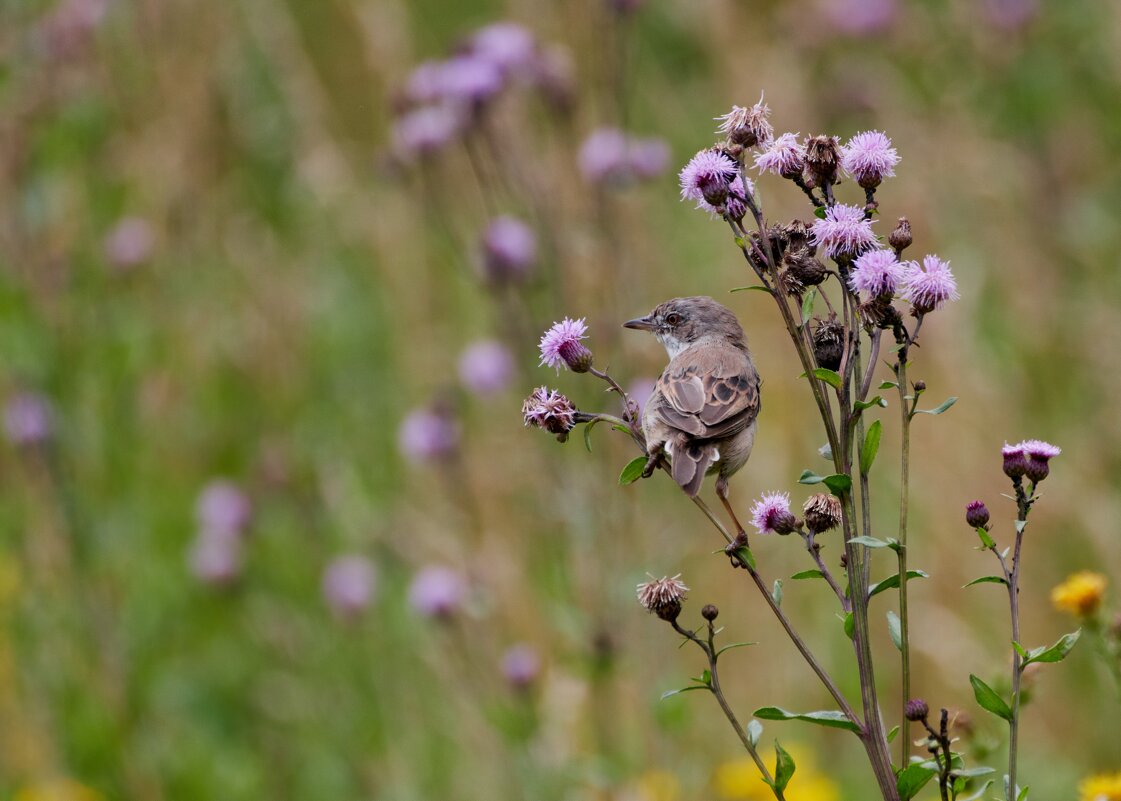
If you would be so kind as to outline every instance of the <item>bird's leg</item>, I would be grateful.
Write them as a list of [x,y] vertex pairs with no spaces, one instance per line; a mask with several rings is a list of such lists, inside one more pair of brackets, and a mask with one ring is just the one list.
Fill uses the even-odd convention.
[[653,473],[657,469],[663,464],[665,457],[664,445],[660,443],[649,447],[647,461],[641,474],[642,478],[649,478]]
[[743,544],[747,545],[747,535],[745,530],[736,515],[729,500],[728,493],[728,479],[721,474],[717,479],[715,486],[716,493],[730,517],[737,533],[737,540],[742,540]]

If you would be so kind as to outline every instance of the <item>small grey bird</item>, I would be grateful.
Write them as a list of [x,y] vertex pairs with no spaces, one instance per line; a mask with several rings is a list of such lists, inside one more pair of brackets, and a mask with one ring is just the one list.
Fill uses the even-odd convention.
[[648,461],[643,476],[649,476],[667,454],[671,458],[670,474],[691,498],[697,496],[706,474],[717,472],[716,492],[739,530],[743,531],[728,501],[728,479],[746,464],[753,446],[760,403],[760,380],[749,352],[745,335],[734,313],[708,296],[675,298],[658,305],[649,315],[623,323],[626,328],[651,331],[664,346],[670,359],[645,407],[642,423],[647,445]]

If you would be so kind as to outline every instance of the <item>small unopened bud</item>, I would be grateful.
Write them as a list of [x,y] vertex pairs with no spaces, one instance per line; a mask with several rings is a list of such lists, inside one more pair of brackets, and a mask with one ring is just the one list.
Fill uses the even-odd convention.
[[818,365],[827,369],[834,370],[839,368],[843,354],[843,348],[844,328],[833,318],[819,322],[813,333],[813,340],[814,352]]
[[983,501],[979,500],[969,502],[966,508],[966,521],[969,526],[973,528],[981,528],[986,527],[990,519],[990,513]]
[[918,380],[913,383],[913,387],[916,393],[920,393],[926,390],[927,386],[924,380]]
[[831,494],[819,493],[812,496],[805,502],[803,509],[805,524],[810,531],[816,534],[836,528],[840,524],[842,517],[842,509],[840,500]]
[[1014,446],[1006,444],[1002,449],[1003,465],[1003,471],[1006,475],[1014,480],[1020,479],[1025,475],[1028,463],[1028,459],[1027,455],[1019,445]]
[[915,698],[910,700],[905,704],[904,715],[907,720],[915,722],[925,720],[930,712],[927,704],[924,700]]
[[646,610],[655,614],[661,619],[670,622],[676,621],[682,609],[682,603],[686,598],[688,590],[687,586],[679,580],[680,574],[671,578],[666,577],[638,585],[637,590],[637,595],[639,602]]
[[911,227],[907,218],[900,217],[897,225],[889,235],[889,245],[899,253],[911,245],[913,241]]
[[836,183],[840,158],[837,137],[820,135],[807,140],[805,148],[805,173],[812,177],[814,185],[819,186],[829,183]]
[[1049,466],[1048,461],[1029,458],[1025,470],[1025,474],[1028,479],[1037,484],[1047,478],[1049,474]]
[[714,621],[719,616],[719,610],[714,604],[706,604],[701,611],[702,617],[706,620],[710,622]]

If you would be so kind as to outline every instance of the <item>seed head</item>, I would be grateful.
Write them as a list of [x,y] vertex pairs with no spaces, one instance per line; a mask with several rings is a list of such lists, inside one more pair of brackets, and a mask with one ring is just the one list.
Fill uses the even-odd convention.
[[523,402],[522,412],[525,425],[541,428],[559,436],[565,436],[575,425],[576,408],[568,398],[557,391],[541,386],[533,391]]
[[827,369],[835,370],[839,368],[843,354],[843,348],[844,330],[841,324],[832,318],[825,320],[819,320],[817,325],[813,332],[813,343],[815,357],[818,365]]
[[805,166],[805,148],[798,140],[798,133],[785,133],[772,141],[763,152],[757,154],[754,158],[754,166],[761,173],[772,173],[791,180],[801,175]]
[[821,533],[837,527],[842,519],[842,509],[840,500],[832,494],[824,493],[818,493],[810,497],[803,505],[803,513],[806,527],[815,534]]
[[666,621],[673,622],[678,618],[682,608],[682,603],[687,596],[688,588],[680,579],[680,573],[671,578],[665,577],[637,585],[637,598],[642,607]]
[[990,513],[983,501],[979,500],[975,500],[968,503],[966,509],[966,522],[972,528],[982,528],[986,527],[990,519]]
[[807,139],[804,145],[805,153],[804,173],[810,180],[806,182],[813,186],[822,186],[827,183],[836,183],[841,157],[838,137],[833,136],[819,135]]
[[792,278],[796,279],[803,287],[820,285],[828,275],[825,266],[806,249],[789,251],[783,260]]
[[768,120],[770,110],[761,97],[760,101],[751,107],[747,108],[736,106],[727,114],[717,118],[722,123],[717,131],[727,137],[730,142],[743,147],[767,146],[774,137],[774,128]]

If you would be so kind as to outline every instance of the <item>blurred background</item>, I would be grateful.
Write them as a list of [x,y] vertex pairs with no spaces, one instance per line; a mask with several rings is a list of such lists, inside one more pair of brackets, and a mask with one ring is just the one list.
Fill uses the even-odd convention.
[[[521,425],[520,401],[535,385],[554,385],[586,409],[619,410],[594,379],[537,367],[536,338],[561,316],[587,317],[597,363],[640,393],[665,363],[660,345],[619,325],[674,294],[713,294],[739,313],[764,379],[763,412],[753,460],[731,485],[738,509],[766,490],[790,490],[799,505],[811,491],[794,483],[803,468],[823,468],[813,406],[776,313],[764,295],[727,292],[752,280],[724,225],[678,201],[675,171],[713,138],[714,117],[766,95],[778,133],[888,132],[903,160],[879,192],[882,235],[900,214],[915,228],[914,257],[932,251],[951,261],[963,298],[929,319],[910,375],[927,381],[929,406],[958,395],[949,413],[915,420],[912,564],[931,575],[911,585],[916,694],[972,718],[959,732],[974,761],[1002,767],[1005,731],[974,704],[967,673],[1006,687],[1008,620],[1001,587],[961,585],[994,570],[962,518],[966,501],[986,499],[1004,543],[1014,514],[998,456],[1002,442],[1037,436],[1062,446],[1028,532],[1022,605],[1025,643],[1048,644],[1077,624],[1049,602],[1050,589],[1072,571],[1121,567],[1121,432],[1112,398],[1121,388],[1117,210],[1121,204],[1121,6],[1089,0],[693,0],[469,0],[234,0],[6,0],[0,7],[0,389],[7,442],[0,450],[0,796],[21,799],[615,799],[630,801],[767,798],[715,703],[702,692],[658,700],[704,670],[700,655],[634,602],[636,582],[680,572],[692,591],[683,620],[698,624],[700,604],[719,604],[726,641],[759,641],[721,661],[728,696],[743,720],[764,704],[809,711],[831,705],[747,581],[713,551],[723,543],[663,476],[623,488],[615,481],[633,446],[605,426],[562,445]],[[1089,642],[1033,675],[1022,737],[1023,781],[1042,799],[1072,797],[1083,775],[1121,768],[1118,692]],[[798,723],[767,723],[762,742],[779,737],[799,762],[789,800],[867,797],[873,781],[855,737]],[[859,691],[851,653],[823,583],[786,582],[784,606],[853,698]],[[898,412],[892,395],[875,475],[878,536],[896,533]],[[883,704],[890,726],[899,715],[897,658],[882,617],[896,602],[888,592],[873,602]],[[812,567],[798,542],[776,537],[755,544],[762,574],[772,580]],[[804,196],[772,175],[759,183],[770,218],[811,217]],[[835,565],[840,547],[827,536],[824,558]],[[876,576],[895,572],[877,553]]]

